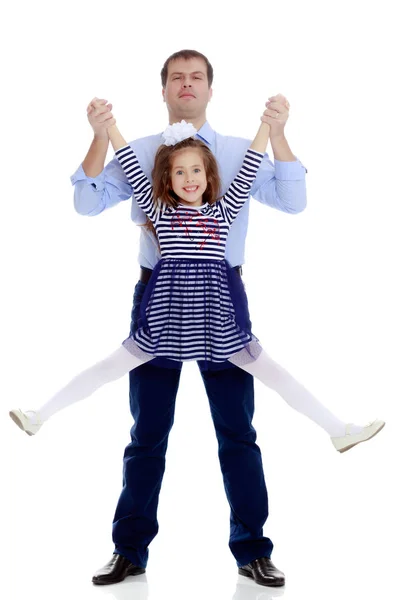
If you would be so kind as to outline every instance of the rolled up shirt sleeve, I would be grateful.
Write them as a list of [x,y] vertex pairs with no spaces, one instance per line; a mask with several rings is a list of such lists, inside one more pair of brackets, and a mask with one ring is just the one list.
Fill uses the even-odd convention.
[[307,170],[299,160],[287,162],[275,160],[273,164],[266,154],[251,192],[252,197],[261,203],[286,213],[295,214],[302,212],[306,208],[307,202],[306,186],[305,177]]
[[122,201],[130,199],[132,195],[132,188],[127,179],[117,160],[113,159],[103,170],[97,177],[88,177],[85,173],[81,165],[71,177],[71,182],[74,187],[74,205],[75,209],[79,214],[89,216],[94,216],[115,205]]

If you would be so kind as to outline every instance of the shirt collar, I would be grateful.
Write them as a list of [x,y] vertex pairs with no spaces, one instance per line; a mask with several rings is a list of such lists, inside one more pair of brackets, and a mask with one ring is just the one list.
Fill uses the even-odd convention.
[[207,120],[195,135],[207,144],[207,145],[212,146],[213,146],[215,138],[215,132],[211,127]]

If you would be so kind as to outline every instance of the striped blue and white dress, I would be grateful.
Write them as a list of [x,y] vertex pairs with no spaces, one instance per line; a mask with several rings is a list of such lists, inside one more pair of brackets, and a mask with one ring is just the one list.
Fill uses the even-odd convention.
[[131,147],[127,146],[116,151],[116,155],[134,191],[136,201],[153,223],[159,242],[161,257],[153,272],[142,300],[138,330],[122,343],[130,352],[140,357],[143,353],[179,361],[198,360],[221,362],[244,350],[243,363],[256,359],[261,351],[261,347],[252,332],[246,296],[240,275],[225,260],[225,248],[229,229],[248,197],[262,159],[263,155],[250,149],[246,153],[242,167],[222,199],[213,204],[207,204],[197,207],[183,205],[173,208],[154,202],[152,185],[143,172]]

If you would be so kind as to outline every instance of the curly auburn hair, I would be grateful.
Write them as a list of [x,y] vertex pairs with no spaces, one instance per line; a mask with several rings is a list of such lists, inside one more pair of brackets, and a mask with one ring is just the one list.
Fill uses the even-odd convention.
[[179,198],[172,189],[171,184],[171,174],[172,162],[175,155],[187,149],[199,150],[204,164],[207,182],[207,186],[203,196],[203,204],[207,203],[212,204],[216,202],[220,193],[221,185],[216,159],[209,148],[202,141],[192,138],[188,138],[172,146],[161,145],[156,153],[154,166],[152,171],[153,185],[153,197],[163,204],[176,208],[180,202]]
[[[221,186],[221,180],[219,174],[217,162],[212,152],[202,141],[193,138],[189,138],[172,146],[161,145],[158,149],[155,158],[154,166],[152,171],[153,187],[153,194],[154,202],[158,204],[163,204],[176,209],[179,204],[180,200],[173,190],[171,184],[171,170],[173,157],[178,153],[188,149],[200,150],[206,172],[207,186],[203,196],[203,204],[213,204],[220,198]],[[148,217],[145,227],[156,235],[154,228]]]

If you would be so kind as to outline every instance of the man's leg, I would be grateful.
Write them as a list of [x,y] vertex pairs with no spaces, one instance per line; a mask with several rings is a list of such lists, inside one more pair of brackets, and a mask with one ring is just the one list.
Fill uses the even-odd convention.
[[268,516],[268,500],[260,450],[256,443],[256,432],[252,425],[254,410],[254,396],[253,377],[241,369],[236,367],[217,371],[201,371],[208,398],[219,446],[219,457],[226,493],[231,509],[230,548],[239,566],[243,566],[260,557],[270,557],[273,545],[270,539],[263,536],[263,526]]
[[135,422],[131,430],[131,442],[126,448],[124,456],[123,475],[123,488],[117,506],[113,524],[113,539],[115,546],[115,553],[125,557],[136,566],[145,567],[148,559],[148,546],[158,531],[157,511],[159,494],[164,473],[168,436],[173,424],[176,396],[179,384],[180,370],[156,367],[151,364],[146,364],[130,373],[130,405],[133,418]]
[[[173,424],[176,397],[180,378],[180,365],[170,368],[157,367],[152,363],[148,363],[130,372],[130,407],[134,422],[131,432],[131,442],[125,449],[123,468],[123,488],[117,506],[113,522],[113,541],[115,545],[114,554],[110,562],[93,576],[92,583],[104,585],[122,581],[128,575],[137,575],[143,572],[148,560],[148,546],[158,531],[157,513],[158,499],[165,467],[165,457],[169,433]],[[131,318],[131,334],[136,331],[140,305],[146,285],[139,281],[135,288]]]

